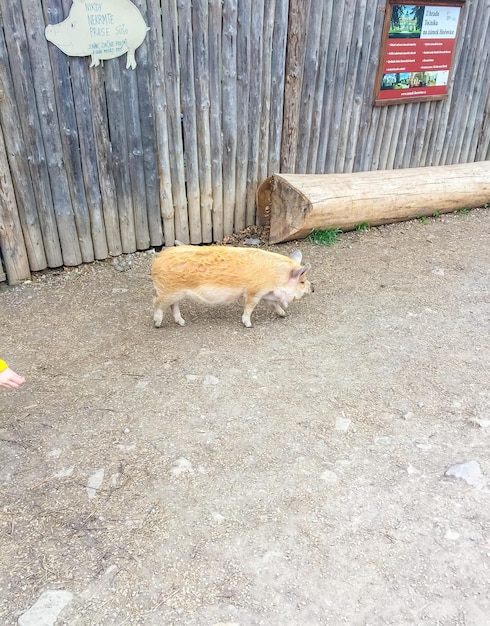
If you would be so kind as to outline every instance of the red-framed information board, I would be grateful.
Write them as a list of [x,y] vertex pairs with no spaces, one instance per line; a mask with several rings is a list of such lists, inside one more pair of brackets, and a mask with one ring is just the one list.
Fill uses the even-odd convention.
[[446,98],[456,43],[464,0],[427,0],[423,2],[416,0],[409,3],[401,3],[396,0],[389,0],[386,10],[382,42],[382,48],[376,81],[375,105],[399,104],[416,101],[440,100]]

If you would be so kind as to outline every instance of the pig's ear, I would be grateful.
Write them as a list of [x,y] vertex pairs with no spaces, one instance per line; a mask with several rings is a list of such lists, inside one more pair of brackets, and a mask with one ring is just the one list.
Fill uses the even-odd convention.
[[304,274],[311,269],[311,265],[309,262],[300,268],[292,270],[290,276],[291,279],[299,280]]
[[297,251],[292,252],[289,256],[292,260],[296,262],[301,263],[302,259],[302,252],[299,250],[295,250]]

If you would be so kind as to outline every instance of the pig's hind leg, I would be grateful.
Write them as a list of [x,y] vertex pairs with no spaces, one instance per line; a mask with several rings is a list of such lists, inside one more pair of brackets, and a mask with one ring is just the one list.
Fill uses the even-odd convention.
[[171,305],[171,308],[175,322],[179,324],[180,326],[184,326],[185,325],[185,321],[181,315],[180,311],[179,304],[180,303],[176,302]]
[[165,307],[170,307],[175,321],[177,323],[181,326],[185,326],[185,321],[180,313],[179,302],[182,298],[180,297],[176,299],[163,296],[158,296],[153,299],[154,312],[154,316],[153,316],[155,327],[160,327],[163,321],[164,311]]

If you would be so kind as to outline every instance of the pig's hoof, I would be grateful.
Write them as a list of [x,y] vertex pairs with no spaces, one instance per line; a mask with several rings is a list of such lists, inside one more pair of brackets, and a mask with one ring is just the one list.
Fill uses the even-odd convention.
[[175,312],[174,310],[174,320],[178,325],[183,326],[185,325],[185,321],[183,317],[181,315],[179,310],[179,312]]
[[242,318],[242,321],[245,327],[250,328],[252,327],[252,323],[251,323],[250,319],[244,318]]
[[155,312],[154,317],[154,324],[156,328],[157,328],[161,327],[163,320],[163,313]]

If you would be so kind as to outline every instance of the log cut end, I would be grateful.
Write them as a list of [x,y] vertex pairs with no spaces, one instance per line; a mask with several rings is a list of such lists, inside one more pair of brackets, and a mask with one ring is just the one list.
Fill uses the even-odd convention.
[[305,194],[301,191],[284,176],[277,174],[266,179],[259,187],[257,191],[257,202],[259,222],[264,228],[263,236],[272,244],[307,237],[311,232],[312,228],[307,225],[301,227],[301,223],[304,219],[306,214],[311,210],[311,203]]

